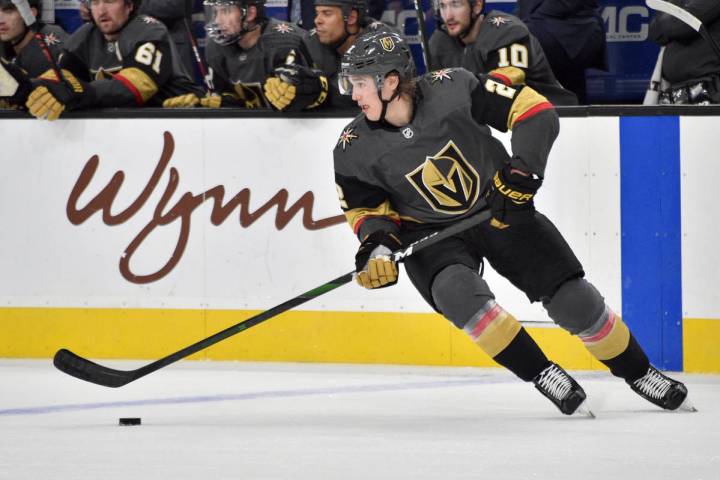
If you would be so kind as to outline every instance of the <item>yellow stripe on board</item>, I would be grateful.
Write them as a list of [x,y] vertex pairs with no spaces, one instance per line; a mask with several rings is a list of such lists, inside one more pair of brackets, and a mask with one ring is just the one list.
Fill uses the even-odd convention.
[[700,319],[686,318],[683,322],[683,368],[685,372],[706,373],[720,373],[720,319]]
[[[291,311],[232,337],[191,357],[196,359],[308,362],[372,363],[462,366],[497,366],[494,362],[477,347],[467,335],[436,314],[298,311]],[[0,357],[23,358],[51,358],[59,348],[68,348],[83,356],[100,359],[105,358],[158,359],[254,315],[258,311],[138,309],[4,308],[0,312]],[[720,354],[717,347],[720,336],[720,320],[685,320],[685,370],[720,372]],[[529,327],[529,331],[551,359],[570,369],[605,369],[603,365],[590,355],[579,339],[558,328]]]

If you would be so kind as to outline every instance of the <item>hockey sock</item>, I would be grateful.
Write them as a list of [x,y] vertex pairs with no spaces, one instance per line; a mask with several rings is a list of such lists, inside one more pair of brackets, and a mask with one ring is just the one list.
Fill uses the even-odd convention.
[[551,363],[527,332],[513,316],[499,306],[494,300],[490,300],[484,306],[463,329],[475,342],[480,348],[498,363],[511,371],[524,381],[530,381]]
[[594,356],[608,367],[613,375],[632,381],[643,376],[649,367],[649,361],[646,355],[622,319],[606,306],[603,316],[591,331],[582,332],[578,335],[586,347]]

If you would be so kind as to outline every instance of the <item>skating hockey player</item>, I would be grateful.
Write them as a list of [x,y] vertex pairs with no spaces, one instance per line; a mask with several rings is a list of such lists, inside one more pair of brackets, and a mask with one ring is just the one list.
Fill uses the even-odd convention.
[[[572,414],[584,403],[586,392],[561,367],[549,360],[519,322],[497,302],[481,271],[483,259],[526,294],[530,302],[541,302],[554,322],[580,339],[592,354],[645,399],[665,409],[676,410],[687,397],[687,387],[656,370],[622,319],[612,311],[596,288],[584,278],[584,269],[554,224],[534,208],[534,196],[542,184],[547,158],[560,126],[553,105],[529,86],[505,84],[506,77],[481,74],[477,76],[461,68],[436,70],[416,79],[408,45],[398,35],[372,32],[359,38],[343,57],[339,81],[343,91],[363,110],[342,132],[334,150],[335,176],[342,209],[361,243],[356,256],[357,282],[369,289],[394,285],[399,272],[389,253],[487,207],[493,212],[491,220],[414,254],[406,260],[405,269],[416,289],[433,308],[472,338],[484,352],[525,381],[531,382],[565,414]],[[512,157],[491,134],[488,125],[502,131],[512,130]]]
[[518,84],[523,83],[531,87],[544,96],[555,105],[577,105],[577,98],[573,93],[563,88],[556,78],[538,40],[530,33],[526,25],[518,18],[500,11],[494,11],[484,14],[484,0],[434,0],[436,7],[436,17],[442,20],[442,25],[434,31],[430,39],[429,45],[433,69],[462,67],[476,74],[493,72],[506,77],[508,81]]

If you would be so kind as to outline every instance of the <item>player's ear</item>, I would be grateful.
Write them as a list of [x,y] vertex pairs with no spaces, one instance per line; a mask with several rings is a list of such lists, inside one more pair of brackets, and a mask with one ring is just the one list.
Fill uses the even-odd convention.
[[394,92],[397,88],[399,84],[399,76],[396,72],[392,72],[386,76],[383,83],[384,83],[391,92]]
[[473,7],[473,16],[477,16],[480,15],[483,10],[484,4],[484,0],[476,0],[472,3]]
[[353,25],[357,25],[358,21],[358,13],[357,11],[353,9],[348,16],[347,23],[348,26]]
[[38,18],[38,15],[39,13],[37,8],[33,6],[33,7],[30,8],[32,13],[35,18]]
[[246,19],[244,19],[248,22],[254,22],[257,18],[257,8],[255,5],[251,5],[247,7],[246,15]]

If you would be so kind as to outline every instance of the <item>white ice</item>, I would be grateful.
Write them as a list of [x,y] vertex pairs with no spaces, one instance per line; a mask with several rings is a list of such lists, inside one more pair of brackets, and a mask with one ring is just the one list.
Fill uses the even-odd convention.
[[[180,362],[118,389],[99,387],[67,376],[54,369],[49,360],[1,360],[0,365],[0,479],[414,479],[649,479],[720,480],[720,375],[675,375],[687,384],[698,413],[666,413],[636,396],[623,382],[603,372],[574,372],[586,391],[596,419],[564,416],[531,386],[498,369],[220,362]],[[119,417],[142,417],[142,426],[118,426]],[[135,369],[147,362],[102,362],[116,368]]]

